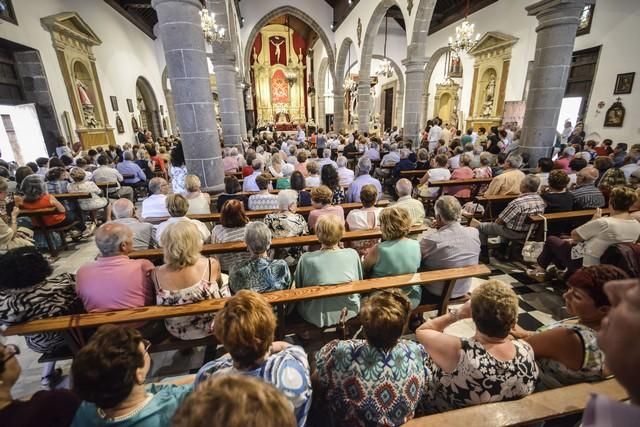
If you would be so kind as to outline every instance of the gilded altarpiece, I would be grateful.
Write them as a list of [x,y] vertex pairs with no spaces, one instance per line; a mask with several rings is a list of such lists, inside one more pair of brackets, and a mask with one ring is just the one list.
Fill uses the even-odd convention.
[[[252,59],[252,69],[255,93],[257,120],[258,127],[274,124],[277,130],[293,130],[298,123],[303,125],[307,122],[305,107],[305,92],[306,80],[305,75],[306,63],[306,55],[299,41],[295,44],[296,36],[294,31],[286,26],[278,24],[271,24],[262,28],[253,46]],[[290,80],[286,79],[289,72],[294,75],[296,79]]]
[[449,78],[448,81],[442,84],[436,84],[436,93],[434,99],[434,111],[439,118],[445,123],[457,123],[457,113],[459,97],[460,86]]
[[76,132],[84,149],[115,144],[113,128],[109,125],[103,95],[101,89],[92,48],[103,43],[83,19],[76,12],[64,12],[41,19],[43,26],[50,32],[69,98],[76,125]]
[[474,65],[473,81],[470,114],[467,120],[467,128],[477,129],[482,126],[488,129],[492,126],[499,126],[502,122],[502,117],[504,112],[505,94],[510,64],[512,46],[519,40],[515,37],[499,32],[487,32],[468,53],[475,58]]

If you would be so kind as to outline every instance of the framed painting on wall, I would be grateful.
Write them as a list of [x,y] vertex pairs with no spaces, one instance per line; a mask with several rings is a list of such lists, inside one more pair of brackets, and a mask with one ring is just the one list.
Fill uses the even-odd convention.
[[577,28],[576,36],[584,35],[585,34],[589,34],[593,18],[594,9],[596,8],[594,4],[589,5],[585,5],[583,10],[579,19],[578,30]]
[[635,72],[619,74],[618,73],[615,85],[614,92],[615,95],[622,94],[631,94],[635,75]]
[[621,102],[621,98],[617,98],[610,108],[606,111],[604,126],[607,127],[622,127],[623,125],[626,111],[624,107]]
[[120,135],[121,134],[125,133],[124,125],[119,115],[116,115],[116,125],[117,131]]
[[128,110],[131,114],[132,113],[134,112],[134,108],[132,99],[126,99]]
[[134,132],[138,132],[139,128],[138,123],[135,117],[132,117],[132,127]]
[[112,108],[112,109],[114,112],[118,112],[118,106],[117,97],[115,96],[110,96],[110,100]]
[[0,0],[0,18],[13,24],[18,25],[17,19],[15,13],[12,3],[12,0]]

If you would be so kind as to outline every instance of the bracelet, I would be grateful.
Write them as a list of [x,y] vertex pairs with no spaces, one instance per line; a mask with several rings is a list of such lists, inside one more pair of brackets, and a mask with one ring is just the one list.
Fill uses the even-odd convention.
[[459,309],[451,309],[449,312],[452,316],[453,317],[455,322],[459,321],[460,320],[459,313]]

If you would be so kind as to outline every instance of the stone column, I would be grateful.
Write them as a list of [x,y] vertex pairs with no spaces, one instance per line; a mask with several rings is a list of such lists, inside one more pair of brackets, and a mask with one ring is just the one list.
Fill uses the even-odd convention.
[[[333,121],[334,125],[334,129],[336,133],[343,129],[346,129],[346,125],[344,111],[344,95],[343,91],[334,88],[333,94],[334,112],[334,119]],[[342,82],[339,86],[341,88],[342,86]]]
[[372,100],[370,94],[370,77],[366,76],[364,79],[361,73],[358,85],[358,97],[357,101],[358,121],[358,129],[359,133],[369,132],[369,117]]
[[324,90],[321,95],[318,91],[316,97],[317,103],[316,116],[316,122],[319,128],[324,128],[328,133],[328,129],[326,129],[326,124],[325,101]]
[[406,59],[402,62],[405,67],[405,78],[406,86],[404,94],[405,98],[404,110],[403,137],[406,139],[411,139],[415,148],[420,145],[420,131],[421,123],[420,121],[422,109],[422,100],[425,82],[424,67],[428,59],[427,58],[411,59]]
[[202,36],[199,12],[201,5],[200,0],[152,0],[152,7],[156,10],[158,17],[157,33],[161,40],[166,59],[168,75],[171,85],[177,121],[180,131],[188,172],[198,175],[206,189],[222,189],[224,176],[222,164],[220,144],[217,132],[213,100],[211,92],[204,40]]
[[526,7],[528,15],[537,17],[539,24],[536,29],[537,34],[535,55],[527,101],[522,132],[522,145],[530,155],[529,166],[536,166],[538,158],[550,156],[556,134],[556,126],[569,72],[579,18],[585,5],[585,0],[543,0]]
[[240,130],[240,134],[243,139],[247,138],[246,110],[245,103],[243,82],[240,80],[236,80],[236,92],[238,104],[239,120]]
[[[220,63],[213,63],[216,77],[216,84],[218,91],[221,121],[225,147],[237,146],[240,145],[242,140],[240,122],[239,103],[237,98],[235,65],[232,62]],[[214,54],[211,61],[216,55]]]

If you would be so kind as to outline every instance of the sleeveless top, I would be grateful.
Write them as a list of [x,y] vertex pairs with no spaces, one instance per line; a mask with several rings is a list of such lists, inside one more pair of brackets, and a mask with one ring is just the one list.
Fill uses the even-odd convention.
[[[392,276],[404,274],[416,273],[420,267],[421,259],[421,254],[419,242],[411,239],[399,239],[395,240],[384,241],[378,244],[378,259],[371,272],[371,277],[374,278]],[[410,300],[412,309],[416,307],[420,304],[422,292],[422,287],[419,285],[412,286],[401,288]]]
[[[211,268],[209,260],[207,260],[207,267],[201,279],[192,286],[178,290],[166,290],[160,287],[156,270],[153,270],[152,277],[156,292],[156,304],[166,306],[183,305],[203,301],[209,299],[221,298],[230,296],[230,292],[227,285],[219,287],[216,281],[211,282]],[[207,313],[207,314],[177,317],[165,319],[165,326],[168,332],[175,337],[184,340],[189,340],[202,338],[212,334],[211,325],[215,315],[214,313]]]
[[[371,211],[370,208],[364,208],[351,210],[347,215],[346,220],[350,231],[365,230],[371,230],[379,227],[379,215],[383,208],[374,207]],[[360,257],[365,257],[369,249],[379,243],[381,239],[364,239],[362,240],[351,241],[345,243],[345,247],[349,247],[355,249]]]
[[[52,207],[54,206],[51,200],[52,195],[45,193],[38,199],[34,201],[29,202],[27,201],[23,201],[22,208],[29,209],[40,209]],[[55,212],[54,214],[46,215],[41,217],[43,221],[46,226],[54,226],[61,223],[65,220],[66,216],[64,212]]]
[[561,363],[554,360],[541,358],[537,360],[538,365],[540,369],[540,379],[539,388],[544,389],[550,389],[583,382],[590,382],[603,380],[606,377],[604,373],[605,363],[605,354],[599,347],[597,341],[597,331],[581,324],[571,324],[563,322],[557,322],[539,329],[539,331],[548,330],[556,328],[565,328],[570,330],[577,334],[583,346],[583,361],[580,369],[576,370],[570,369]]
[[187,198],[189,206],[187,214],[208,214],[211,212],[209,204],[207,200],[201,192],[198,197],[194,198]]
[[520,398],[533,392],[538,375],[538,370],[535,360],[533,350],[529,344],[521,340],[512,341],[516,351],[516,355],[512,360],[500,361],[488,352],[482,344],[472,338],[461,338],[461,348],[457,366],[452,372],[446,373],[428,357],[429,368],[432,373],[432,384],[427,388],[428,398],[425,404],[425,410],[430,413],[439,412],[485,403],[512,400]]

